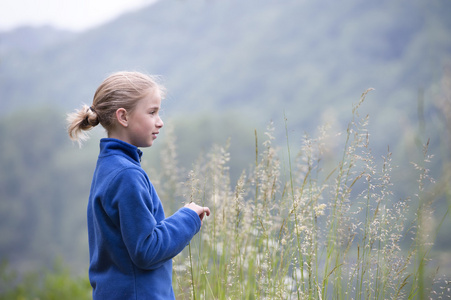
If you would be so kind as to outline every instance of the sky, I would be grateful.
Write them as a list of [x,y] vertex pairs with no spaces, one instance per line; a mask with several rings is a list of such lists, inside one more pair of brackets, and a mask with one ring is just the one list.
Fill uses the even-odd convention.
[[0,0],[0,31],[8,31],[21,26],[35,26],[50,25],[62,29],[67,29],[73,31],[82,31],[100,25],[113,19],[124,13],[138,9],[156,1],[157,0],[38,0]]

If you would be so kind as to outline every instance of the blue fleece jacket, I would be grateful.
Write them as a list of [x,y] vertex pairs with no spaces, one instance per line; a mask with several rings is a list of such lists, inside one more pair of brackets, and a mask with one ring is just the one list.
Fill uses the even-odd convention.
[[116,139],[107,138],[100,141],[100,152],[92,182],[87,213],[90,256],[89,278],[93,289],[93,299],[175,299],[172,287],[172,258],[181,252],[194,235],[199,231],[201,224],[199,216],[192,209],[182,208],[169,218],[165,217],[161,202],[147,175],[140,165],[142,153],[137,147]]

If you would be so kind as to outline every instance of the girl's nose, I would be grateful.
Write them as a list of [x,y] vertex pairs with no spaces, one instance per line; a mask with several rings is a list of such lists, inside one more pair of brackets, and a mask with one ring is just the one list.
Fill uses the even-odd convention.
[[161,118],[160,116],[156,124],[157,127],[160,128],[164,126],[164,123],[162,119]]

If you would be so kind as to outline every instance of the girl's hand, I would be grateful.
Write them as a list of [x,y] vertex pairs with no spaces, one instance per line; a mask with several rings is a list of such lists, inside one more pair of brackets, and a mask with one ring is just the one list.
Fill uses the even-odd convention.
[[210,209],[207,207],[203,207],[198,205],[193,202],[187,204],[184,206],[195,211],[198,215],[201,221],[201,224],[203,224],[203,219],[205,215],[209,216],[210,214]]

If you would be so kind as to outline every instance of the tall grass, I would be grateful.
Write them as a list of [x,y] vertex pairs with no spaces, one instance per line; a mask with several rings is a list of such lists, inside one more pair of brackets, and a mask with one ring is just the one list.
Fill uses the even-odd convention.
[[368,89],[353,108],[353,117],[343,137],[344,143],[339,161],[324,160],[329,129],[322,127],[316,139],[306,135],[298,154],[293,156],[287,129],[286,159],[282,162],[279,149],[274,146],[274,128],[269,125],[262,143],[255,134],[255,163],[248,169],[244,169],[236,183],[232,186],[228,165],[230,158],[227,147],[215,146],[208,154],[200,156],[189,173],[185,185],[177,185],[179,195],[211,208],[212,214],[204,223],[200,233],[193,239],[188,250],[174,259],[174,287],[178,299],[422,299],[446,296],[449,283],[445,281],[438,287],[430,264],[429,257],[434,235],[432,202],[435,196],[428,194],[433,181],[429,174],[428,165],[431,158],[425,144],[423,161],[414,165],[409,173],[417,172],[417,189],[407,199],[395,199],[391,180],[392,164],[390,150],[379,160],[373,157],[369,143],[368,116],[359,116],[359,109],[366,97]]
[[[174,259],[174,288],[177,299],[443,299],[451,297],[450,273],[438,279],[438,267],[430,260],[434,238],[449,212],[441,212],[441,218],[436,221],[434,207],[436,185],[430,174],[429,166],[433,158],[428,152],[428,142],[424,144],[422,160],[412,164],[412,169],[404,172],[417,177],[407,198],[397,199],[391,176],[393,169],[390,149],[380,158],[375,158],[371,150],[368,129],[368,116],[359,116],[359,110],[369,90],[364,93],[352,110],[352,118],[345,132],[337,136],[343,139],[341,150],[329,149],[329,141],[338,137],[329,135],[331,131],[327,126],[320,127],[318,137],[304,136],[300,149],[294,151],[291,146],[287,120],[285,120],[286,148],[275,147],[274,127],[270,124],[262,142],[255,131],[255,161],[243,170],[235,184],[230,178],[228,145],[213,147],[209,153],[200,155],[190,171],[186,172],[178,166],[174,135],[169,134],[162,158],[164,169],[160,172],[149,172],[169,214],[182,205],[180,201],[193,201],[211,208],[212,214],[184,252]],[[54,272],[39,276],[35,274],[21,282],[3,266],[0,270],[0,299],[89,299],[91,291],[87,278],[72,278],[66,269],[57,264]],[[339,153],[336,159],[331,159],[332,152]]]

